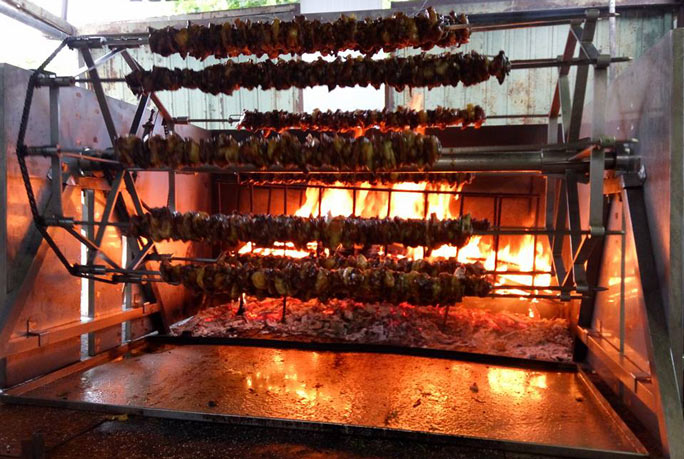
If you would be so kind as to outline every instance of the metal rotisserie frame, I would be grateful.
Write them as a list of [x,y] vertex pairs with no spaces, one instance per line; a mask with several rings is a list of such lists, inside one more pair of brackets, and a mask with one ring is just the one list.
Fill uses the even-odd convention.
[[[607,237],[634,237],[636,262],[645,305],[644,332],[650,375],[634,382],[648,385],[651,397],[645,407],[657,420],[657,428],[664,452],[674,458],[684,454],[684,441],[679,434],[684,428],[678,379],[681,375],[681,359],[674,364],[665,310],[656,267],[643,189],[643,170],[632,139],[606,138],[605,103],[608,93],[607,69],[610,63],[622,60],[598,52],[592,42],[599,11],[591,10],[582,15],[564,16],[562,12],[531,22],[523,20],[492,24],[490,29],[565,23],[571,24],[564,55],[558,59],[513,62],[513,68],[559,67],[559,77],[548,121],[548,135],[544,142],[490,146],[446,147],[434,170],[456,172],[519,172],[545,175],[547,181],[544,199],[544,227],[503,228],[496,222],[491,235],[496,239],[508,231],[548,238],[552,252],[558,292],[553,298],[577,301],[574,331],[577,337],[577,362],[582,362],[588,346],[590,355],[604,363],[594,345],[593,314],[601,265],[601,255]],[[37,229],[69,273],[82,278],[112,283],[141,284],[144,296],[142,314],[159,313],[158,332],[167,332],[166,309],[159,299],[164,294],[153,287],[160,278],[154,267],[167,249],[129,238],[130,257],[125,263],[112,258],[102,246],[106,228],[123,226],[131,213],[144,213],[135,175],[144,171],[123,168],[113,159],[110,147],[88,148],[60,145],[59,89],[81,82],[91,83],[111,142],[118,134],[96,67],[119,54],[133,70],[139,66],[125,49],[146,44],[143,36],[107,36],[68,38],[56,52],[66,45],[78,49],[87,66],[72,77],[56,77],[43,72],[47,62],[31,75],[17,143],[18,159]],[[85,333],[92,333],[138,316],[138,312],[123,314],[94,326],[78,324],[68,327],[68,331],[54,329],[37,331],[27,328],[25,336],[13,336],[20,313],[17,299],[34,287],[29,279],[8,301],[0,316],[0,357],[21,358],[21,352]],[[59,380],[97,366],[147,342],[132,342],[3,393],[6,401],[66,405],[52,398],[21,396]],[[34,90],[49,86],[51,136],[47,146],[29,146],[26,138]],[[64,189],[71,183],[108,193],[99,218],[92,211],[81,217],[65,209]],[[43,157],[49,158],[53,201],[46,209],[31,200],[33,187],[27,166]],[[183,120],[172,117],[154,94],[142,98],[129,124],[131,133],[139,133],[150,99],[157,107],[167,129],[178,129]],[[89,250],[84,262],[73,262],[64,255],[51,229],[63,229]],[[186,408],[159,410],[127,407],[110,401],[100,407],[122,412],[202,419],[208,417]],[[299,428],[321,427],[299,420],[280,420],[228,413],[221,420],[225,422],[262,423]],[[594,106],[587,138],[580,138],[589,67],[594,68]],[[607,196],[620,196],[629,225],[618,228],[608,227]],[[168,177],[164,204],[176,208],[178,178],[175,171],[161,170],[152,173]],[[580,449],[547,447],[533,447],[535,451],[574,455]],[[364,428],[331,422],[326,428],[350,432]],[[105,46],[110,50],[96,62],[92,57],[91,48]],[[502,440],[506,449],[521,450],[533,445]],[[576,84],[571,94],[568,76],[570,66],[577,66]],[[610,372],[623,381],[628,370],[619,365]],[[493,196],[494,217],[501,215],[501,197]],[[475,30],[489,30],[484,15],[475,22]],[[533,368],[535,363],[503,360],[505,364]],[[226,173],[215,168],[180,171],[187,174],[201,172]],[[185,260],[212,261],[193,252]],[[250,173],[249,168],[242,168],[228,173]],[[376,436],[380,431],[375,426],[368,432]],[[601,456],[602,451],[591,451],[584,454]],[[635,454],[644,453],[636,441]],[[573,57],[579,43],[579,58]],[[409,433],[394,428],[395,434]],[[81,406],[93,408],[92,402]]]

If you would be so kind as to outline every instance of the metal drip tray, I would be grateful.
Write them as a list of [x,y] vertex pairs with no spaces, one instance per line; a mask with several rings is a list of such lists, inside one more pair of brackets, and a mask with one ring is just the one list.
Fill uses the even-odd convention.
[[620,452],[626,455],[643,454],[645,450],[580,373],[572,371],[552,371],[404,355],[279,349],[221,345],[165,345],[148,352],[141,352],[82,371],[76,371],[42,385],[20,386],[4,393],[5,400],[178,418],[305,429],[326,430],[365,435],[394,436],[481,445],[511,450],[569,455],[598,456]]

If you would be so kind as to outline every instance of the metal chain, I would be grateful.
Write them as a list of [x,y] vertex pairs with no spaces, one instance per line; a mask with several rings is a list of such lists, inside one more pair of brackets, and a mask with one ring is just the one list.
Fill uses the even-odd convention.
[[38,75],[42,73],[47,66],[54,58],[68,43],[70,39],[66,38],[60,44],[46,60],[33,72],[29,79],[22,116],[19,128],[19,133],[16,148],[16,152],[22,178],[24,182],[31,211],[35,222],[39,229],[44,226],[44,219],[39,213],[33,188],[30,182],[30,177],[26,163],[27,147],[24,142],[27,129],[33,95]]

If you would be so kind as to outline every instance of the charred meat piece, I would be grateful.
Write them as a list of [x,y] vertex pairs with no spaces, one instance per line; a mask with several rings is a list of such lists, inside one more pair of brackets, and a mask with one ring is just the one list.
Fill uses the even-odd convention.
[[191,56],[201,59],[211,56],[222,58],[243,55],[267,56],[274,58],[282,54],[298,54],[319,52],[325,56],[343,50],[354,50],[371,55],[381,50],[391,52],[401,48],[412,47],[428,50],[435,46],[452,47],[468,43],[470,35],[467,17],[462,14],[439,15],[430,7],[412,18],[398,11],[389,17],[361,20],[343,15],[333,22],[323,23],[318,20],[308,20],[301,16],[296,17],[291,21],[274,20],[266,23],[237,20],[220,24],[202,25],[192,24],[180,29],[170,27],[150,31],[149,44],[152,52],[166,57],[178,52],[182,57]]
[[418,111],[400,107],[396,111],[380,110],[332,111],[328,110],[324,112],[317,109],[310,113],[290,113],[278,110],[268,112],[246,111],[238,127],[253,131],[273,131],[280,132],[290,129],[298,129],[308,131],[328,131],[345,132],[375,128],[384,132],[425,127],[437,127],[443,129],[449,126],[459,126],[465,127],[472,125],[479,128],[486,118],[482,107],[470,104],[464,109],[451,109],[440,107],[434,110],[422,110]]
[[143,215],[132,217],[127,234],[134,237],[142,236],[157,241],[167,240],[200,241],[217,244],[233,249],[242,243],[251,242],[263,247],[271,247],[277,242],[292,242],[295,247],[303,249],[311,242],[319,242],[321,246],[334,250],[341,246],[348,249],[354,246],[386,245],[396,243],[409,247],[422,247],[434,248],[446,244],[462,248],[475,230],[486,230],[489,226],[488,220],[473,220],[469,214],[455,219],[439,220],[433,215],[427,220],[420,219],[341,217],[304,217],[281,215],[218,214],[210,215],[199,212],[178,213],[167,208],[156,208]]
[[336,87],[372,86],[378,89],[383,84],[401,91],[407,87],[419,87],[456,86],[460,83],[467,86],[485,82],[493,75],[501,84],[510,71],[511,63],[502,51],[493,58],[472,52],[437,55],[422,54],[401,58],[397,57],[375,60],[370,56],[343,59],[338,57],[333,61],[327,61],[322,58],[309,62],[299,60],[248,62],[229,62],[213,65],[201,70],[155,67],[150,70],[137,70],[125,76],[127,83],[135,94],[149,93],[168,90],[173,91],[181,88],[196,89],[212,94],[230,94],[238,88],[253,89],[288,89],[294,87],[301,88],[322,85],[332,90]]

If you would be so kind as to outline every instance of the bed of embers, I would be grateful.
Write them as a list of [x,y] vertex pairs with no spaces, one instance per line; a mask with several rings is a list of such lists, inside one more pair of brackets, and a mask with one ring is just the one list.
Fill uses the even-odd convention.
[[288,298],[286,316],[282,320],[282,299],[259,299],[248,297],[240,314],[237,301],[203,309],[191,318],[171,328],[174,335],[189,334],[194,337],[256,338],[394,345],[483,353],[530,359],[553,361],[572,361],[572,340],[567,320],[560,318],[542,318],[538,315],[504,311],[496,312],[485,309],[460,306],[451,307],[445,320],[445,308],[415,307],[409,305],[365,304],[344,300],[329,300],[325,305],[315,299],[305,302]]

